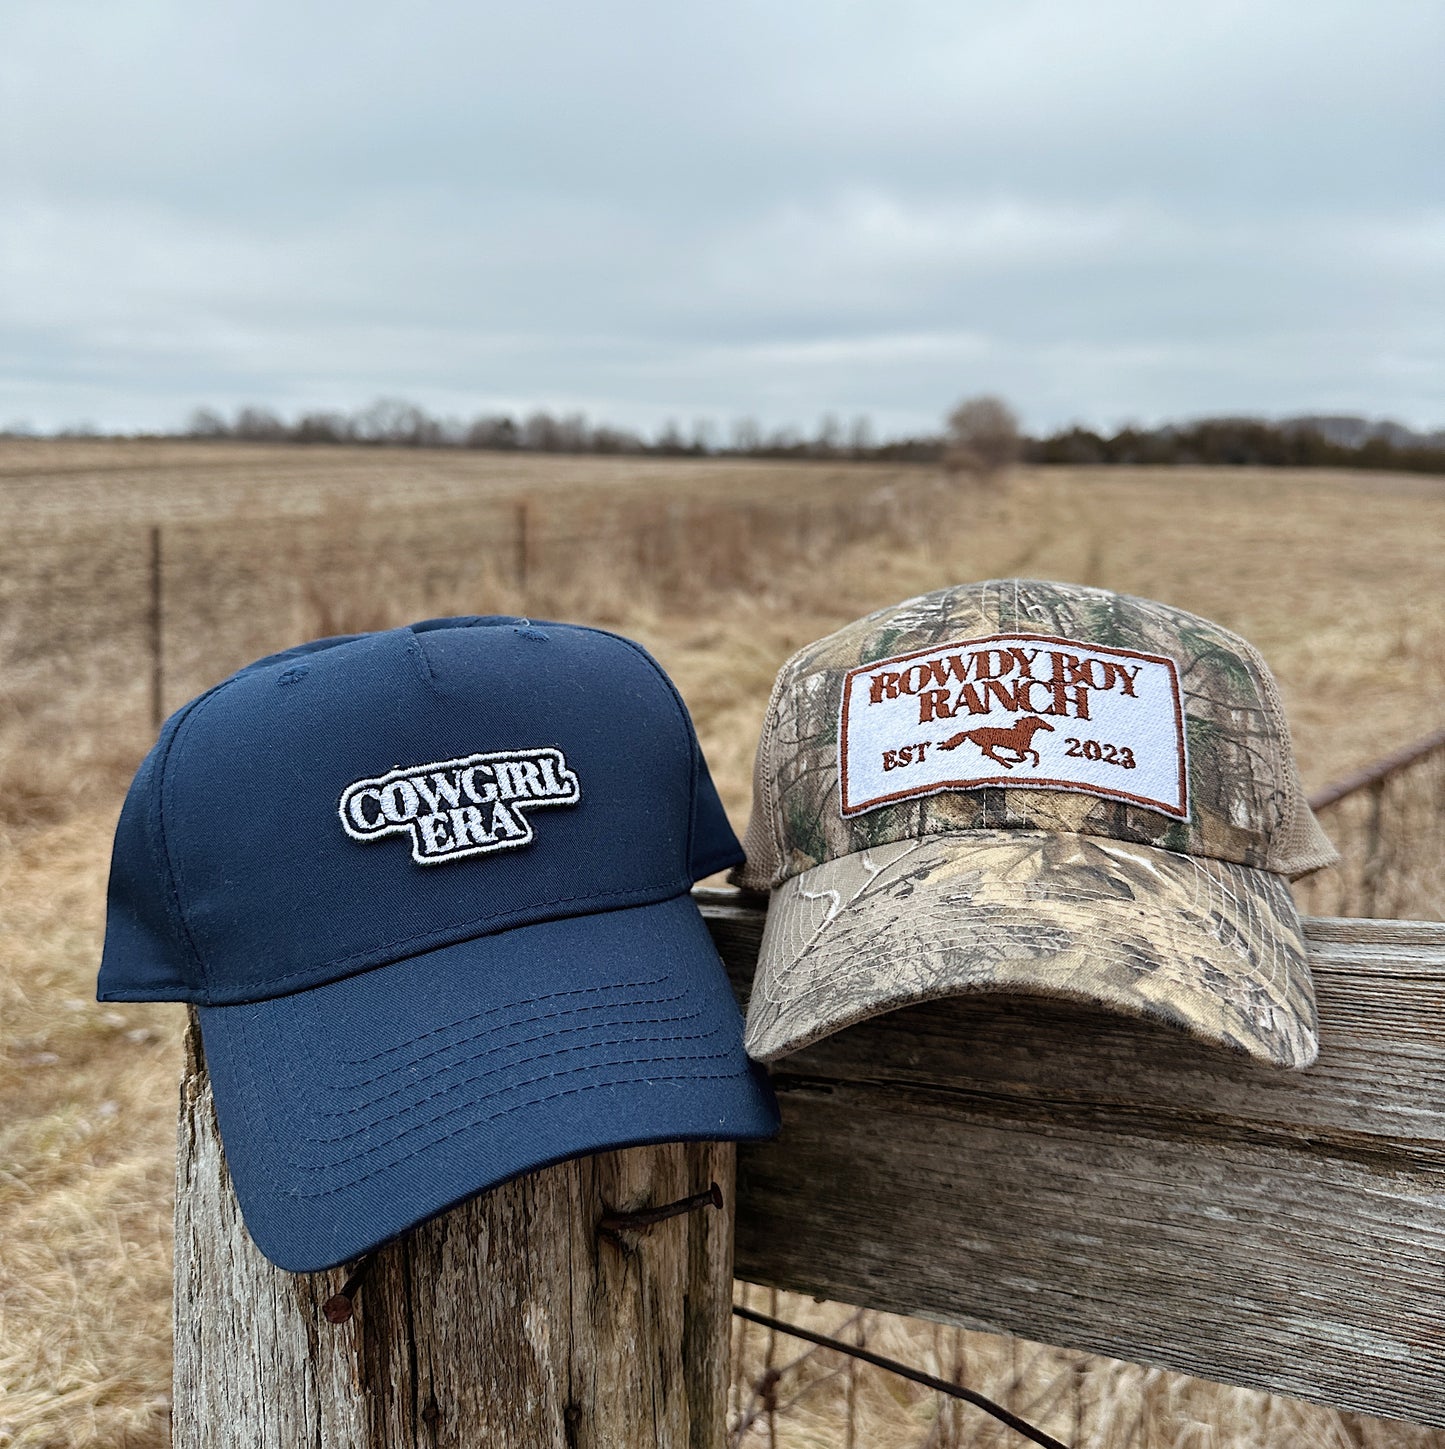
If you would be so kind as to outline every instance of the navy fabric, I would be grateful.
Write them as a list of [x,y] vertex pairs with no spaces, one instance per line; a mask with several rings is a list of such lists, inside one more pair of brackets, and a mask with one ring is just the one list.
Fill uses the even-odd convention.
[[[104,1001],[179,999],[198,1005],[228,1160],[251,1235],[279,1265],[308,1270],[337,1263],[461,1198],[544,1162],[630,1142],[768,1136],[778,1125],[770,1090],[742,1053],[740,1019],[718,957],[687,893],[694,881],[742,860],[679,695],[638,645],[600,630],[508,618],[469,617],[313,642],[251,664],[174,715],[137,774],[117,825],[99,994]],[[516,810],[532,838],[435,862],[418,833],[372,833],[384,820],[379,793],[347,815],[348,790],[426,765],[500,753],[533,758],[551,793]]]
[[[701,758],[686,710],[655,662],[630,640],[574,626],[486,618],[437,622],[294,649],[241,670],[171,720],[132,786],[117,830],[99,994],[103,1000],[175,999],[216,1006],[320,985],[410,954],[525,923],[670,898],[743,857]],[[425,868],[415,865],[401,836],[358,844],[338,823],[338,802],[348,784],[388,771],[490,751],[558,747],[581,784],[579,805],[529,812],[536,838],[529,846]]]
[[578,1153],[663,1141],[765,1138],[777,1131],[776,1109],[763,1072],[742,1051],[742,1019],[695,906],[681,897],[654,905],[561,920],[469,941],[386,968],[267,1002],[203,1009],[199,1013],[229,1167],[252,1238],[283,1269],[312,1270],[339,1264],[487,1186]]

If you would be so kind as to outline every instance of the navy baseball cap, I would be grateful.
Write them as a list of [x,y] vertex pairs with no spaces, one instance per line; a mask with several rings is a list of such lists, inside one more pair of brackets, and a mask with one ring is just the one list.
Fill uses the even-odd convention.
[[134,779],[116,830],[98,994],[103,1001],[180,1000],[196,1005],[230,1174],[252,1239],[280,1268],[311,1272],[346,1261],[463,1199],[524,1172],[581,1153],[663,1141],[768,1138],[778,1129],[777,1107],[763,1072],[744,1055],[740,1010],[689,890],[696,880],[742,861],[681,698],[657,664],[635,642],[589,627],[470,616],[314,642],[249,665],[172,716]]

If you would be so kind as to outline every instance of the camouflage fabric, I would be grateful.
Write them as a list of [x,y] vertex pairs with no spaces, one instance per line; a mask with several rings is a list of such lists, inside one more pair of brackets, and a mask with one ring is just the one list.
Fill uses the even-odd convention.
[[[889,1006],[964,990],[1015,988],[1081,997],[1170,1020],[1273,1061],[1299,1066],[1314,1058],[1314,1008],[1299,926],[1286,881],[1336,858],[1304,800],[1276,685],[1253,646],[1216,624],[1163,604],[1082,586],[1031,580],[997,580],[937,591],[872,614],[799,651],[781,670],[760,741],[746,864],[733,874],[737,884],[774,893],[749,1023],[749,1048],[766,1059]],[[1170,661],[1182,716],[1181,774],[1187,769],[1187,818],[1074,785],[1028,787],[1027,736],[997,755],[999,783],[937,790],[844,814],[840,786],[840,725],[849,671],[880,661],[1012,635],[1068,642]],[[1042,741],[1062,740],[1063,721],[1055,721]]]
[[[1275,685],[1252,646],[1218,625],[1166,605],[1083,586],[1038,581],[1002,580],[936,591],[871,615],[800,651],[785,665],[764,732],[746,866],[737,873],[739,884],[766,890],[813,866],[878,844],[964,830],[997,828],[1064,830],[1137,842],[1296,875],[1332,862],[1336,856],[1305,806]],[[1078,794],[1004,787],[937,795],[845,819],[838,800],[838,732],[843,676],[857,665],[931,646],[1012,631],[1043,634],[1169,656],[1177,662],[1184,700],[1192,816],[1186,824],[1145,808]],[[1270,847],[1300,834],[1306,846],[1285,859]]]
[[913,840],[848,855],[790,880],[773,895],[748,1013],[746,1049],[764,1062],[797,1050],[843,1027],[897,1007],[974,991],[1017,991],[1094,1002],[1129,1014],[1156,1018],[1280,1066],[1303,1067],[1316,1059],[1318,1033],[1306,949],[1286,881],[1270,873],[1079,835],[1013,831],[979,831],[951,840]]

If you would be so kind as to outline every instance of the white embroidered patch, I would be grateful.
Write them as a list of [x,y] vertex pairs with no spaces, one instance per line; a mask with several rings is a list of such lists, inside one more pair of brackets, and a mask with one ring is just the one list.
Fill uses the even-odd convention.
[[412,859],[424,866],[526,845],[534,838],[532,825],[525,812],[534,807],[577,804],[581,790],[560,749],[547,747],[475,755],[394,770],[380,777],[356,781],[347,787],[339,801],[339,816],[348,836],[366,842],[391,834],[410,833]]
[[951,643],[854,668],[845,678],[839,730],[841,812],[849,817],[896,801],[943,792],[996,785],[1076,791],[1133,802],[1184,820],[1189,817],[1187,752],[1177,667],[1169,658],[1046,636],[1018,634]]

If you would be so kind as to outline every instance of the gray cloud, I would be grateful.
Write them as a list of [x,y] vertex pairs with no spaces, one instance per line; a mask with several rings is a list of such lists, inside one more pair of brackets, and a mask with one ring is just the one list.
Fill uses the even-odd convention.
[[132,427],[173,425],[193,405],[354,406],[379,393],[403,394],[441,411],[550,404],[633,425],[747,413],[807,425],[823,411],[872,413],[884,431],[927,429],[960,392],[1002,390],[1035,427],[1232,411],[1365,410],[1435,427],[1445,420],[1445,100],[1445,13],[1437,5],[1280,0],[1170,8],[1123,1],[684,6],[623,0],[611,5],[253,3],[243,7],[24,0],[9,7],[0,72],[0,417]]

